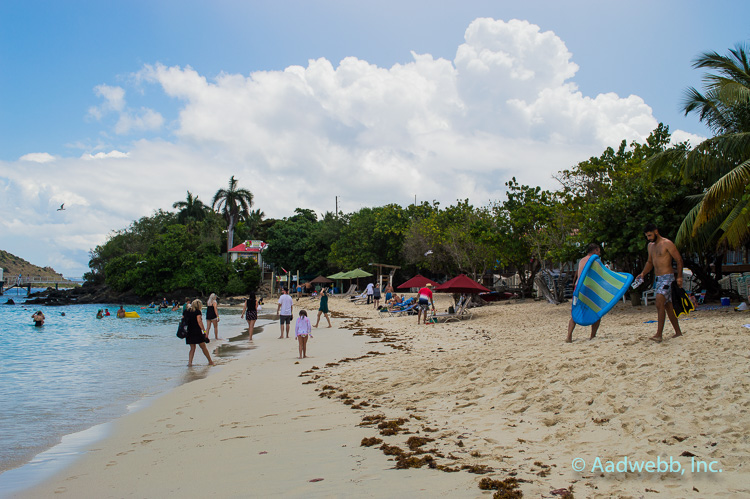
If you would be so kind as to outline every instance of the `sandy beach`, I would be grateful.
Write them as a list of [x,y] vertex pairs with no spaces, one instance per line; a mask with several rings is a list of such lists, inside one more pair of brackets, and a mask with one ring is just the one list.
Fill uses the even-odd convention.
[[[314,330],[307,359],[298,360],[295,340],[277,340],[278,326],[274,323],[256,338],[257,348],[249,356],[226,363],[206,378],[182,386],[156,400],[151,406],[117,420],[112,436],[92,446],[81,459],[51,479],[13,497],[206,497],[297,497],[492,496],[478,487],[483,478],[500,481],[530,497],[561,497],[567,489],[579,497],[734,497],[750,494],[746,459],[750,451],[750,376],[747,368],[750,355],[750,314],[729,309],[696,311],[680,323],[686,336],[657,344],[646,339],[655,332],[656,308],[620,304],[604,318],[597,338],[589,342],[589,328],[576,328],[573,344],[564,343],[570,304],[556,306],[530,300],[500,303],[475,309],[473,320],[417,327],[416,317],[379,317],[373,308],[331,299],[335,328]],[[651,462],[655,467],[632,472],[621,468]],[[448,308],[450,297],[438,295],[437,308]],[[313,311],[317,303],[303,298],[299,303]],[[382,439],[370,447],[361,446],[362,439]]]

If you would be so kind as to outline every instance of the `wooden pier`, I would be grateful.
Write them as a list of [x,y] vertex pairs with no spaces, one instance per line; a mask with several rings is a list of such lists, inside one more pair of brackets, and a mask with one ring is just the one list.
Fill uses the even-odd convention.
[[[3,295],[5,291],[8,291],[15,288],[26,288],[27,294],[31,294],[31,287],[50,287],[54,285],[55,289],[59,289],[59,285],[73,285],[78,284],[81,282],[75,278],[67,278],[60,276],[21,276],[23,277],[12,280],[0,280],[0,295]],[[6,283],[11,285],[5,287]]]

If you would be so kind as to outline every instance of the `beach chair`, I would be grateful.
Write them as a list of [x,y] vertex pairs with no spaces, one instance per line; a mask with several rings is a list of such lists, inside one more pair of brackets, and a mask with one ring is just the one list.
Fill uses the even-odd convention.
[[367,301],[367,296],[366,291],[363,291],[360,295],[352,296],[350,296],[350,302],[357,304],[360,304]]
[[655,285],[655,281],[653,286],[649,289],[643,292],[642,293],[641,299],[642,303],[646,306],[648,306],[648,302],[649,298],[650,298],[655,301],[656,292]]
[[[351,284],[348,290],[344,293],[343,294],[335,295],[336,297],[348,297],[353,296],[356,292],[356,284]],[[333,296],[335,296],[334,295],[330,295]]]
[[400,304],[392,308],[387,310],[383,310],[382,308],[378,310],[379,317],[389,317],[406,315],[409,311],[413,310],[416,306],[416,299],[412,297],[406,300]]
[[465,319],[469,319],[473,318],[473,313],[470,312],[467,306],[469,301],[468,296],[462,295],[455,307],[454,313],[433,313],[431,317],[437,321],[448,322],[453,320],[458,321]]

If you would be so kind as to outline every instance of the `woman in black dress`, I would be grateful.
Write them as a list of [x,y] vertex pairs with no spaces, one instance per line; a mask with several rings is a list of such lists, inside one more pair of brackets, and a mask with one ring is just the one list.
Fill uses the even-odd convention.
[[190,345],[189,360],[188,366],[192,366],[193,359],[196,349],[196,345],[200,345],[201,349],[206,357],[209,365],[214,365],[206,345],[209,341],[203,322],[201,310],[202,308],[202,302],[196,298],[183,313],[187,326],[186,344]]
[[246,320],[248,324],[248,328],[249,340],[252,341],[253,337],[253,332],[255,323],[257,319],[257,302],[255,294],[251,292],[245,303],[241,314]]
[[214,292],[209,297],[206,308],[206,319],[207,325],[206,329],[206,333],[210,338],[210,332],[212,324],[214,327],[215,339],[219,340],[218,333],[218,324],[219,320],[218,309],[218,298]]

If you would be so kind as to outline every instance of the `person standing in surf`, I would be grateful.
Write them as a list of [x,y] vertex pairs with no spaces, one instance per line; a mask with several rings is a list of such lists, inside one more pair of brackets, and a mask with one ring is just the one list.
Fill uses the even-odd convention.
[[257,303],[256,296],[254,292],[250,292],[248,297],[245,301],[241,315],[246,320],[248,325],[248,329],[249,341],[252,341],[253,337],[254,327],[255,323],[257,320]]
[[199,299],[195,299],[183,314],[187,327],[187,334],[185,340],[190,347],[188,367],[192,366],[193,360],[197,345],[199,345],[203,353],[207,359],[209,365],[214,365],[206,345],[210,341],[206,333],[202,318],[202,303]]
[[210,331],[212,324],[214,327],[215,339],[219,340],[218,333],[218,324],[219,320],[218,309],[218,298],[216,294],[212,293],[209,297],[207,304],[206,311],[206,318],[207,326],[206,333],[210,338]]

